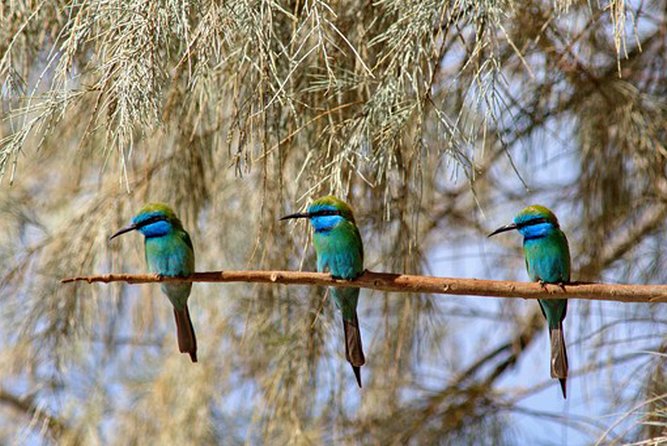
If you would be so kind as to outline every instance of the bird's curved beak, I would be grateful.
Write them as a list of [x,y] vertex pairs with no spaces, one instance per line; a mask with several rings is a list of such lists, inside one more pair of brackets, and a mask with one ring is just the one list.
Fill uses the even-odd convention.
[[111,236],[110,235],[109,240],[111,240],[116,237],[125,233],[138,229],[138,226],[135,224],[131,224],[127,226],[122,228],[115,233]]
[[491,237],[497,234],[508,231],[512,230],[517,229],[517,225],[515,223],[511,223],[498,228],[487,236],[487,237]]
[[308,218],[312,217],[310,213],[295,213],[293,214],[287,215],[280,218],[281,222],[283,220],[291,219]]

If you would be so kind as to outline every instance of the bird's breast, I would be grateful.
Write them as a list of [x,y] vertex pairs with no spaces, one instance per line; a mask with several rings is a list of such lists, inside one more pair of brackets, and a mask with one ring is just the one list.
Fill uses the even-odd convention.
[[[166,276],[185,276],[194,272],[194,253],[189,247],[178,238],[170,236],[147,238],[145,245],[147,262],[150,271],[156,273]],[[192,287],[192,282],[186,282],[184,283],[161,283],[161,289],[168,297],[176,309],[184,309]]]
[[570,274],[569,267],[569,253],[558,244],[546,238],[539,238],[537,239],[527,239],[524,243],[527,270],[531,280],[541,280],[548,283],[568,282]]
[[167,237],[146,238],[146,258],[149,268],[152,272],[168,276],[172,276],[187,275],[193,273],[193,258],[192,251],[186,246],[176,240],[171,240]]
[[353,279],[360,275],[363,271],[363,261],[360,248],[351,238],[343,236],[338,236],[333,232],[322,234],[315,233],[314,242],[318,259],[318,271],[329,271],[333,276],[345,279]]

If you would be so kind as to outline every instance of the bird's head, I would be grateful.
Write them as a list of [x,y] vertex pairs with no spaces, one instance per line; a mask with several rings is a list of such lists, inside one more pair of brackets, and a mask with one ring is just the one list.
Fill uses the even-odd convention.
[[170,207],[162,203],[149,203],[141,208],[139,212],[132,218],[131,224],[121,229],[112,235],[110,239],[131,231],[137,230],[146,237],[159,237],[167,234],[176,228],[182,228],[182,225],[175,213]]
[[497,229],[488,236],[490,237],[499,233],[516,229],[525,237],[537,237],[559,228],[559,224],[555,214],[546,207],[539,205],[532,205],[523,209],[514,219],[513,223],[501,227]]
[[308,207],[307,212],[292,214],[282,217],[280,220],[304,218],[308,218],[316,232],[327,231],[333,228],[344,221],[355,223],[352,209],[347,203],[333,196],[326,196],[316,200]]

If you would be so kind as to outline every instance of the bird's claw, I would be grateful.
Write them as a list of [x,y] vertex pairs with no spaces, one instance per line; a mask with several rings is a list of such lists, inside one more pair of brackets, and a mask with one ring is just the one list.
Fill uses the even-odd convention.
[[159,273],[154,273],[155,277],[158,281],[162,281],[163,280],[165,276],[164,275]]
[[[566,283],[562,281],[558,281],[560,282],[551,283],[551,284],[556,285],[564,292],[566,292]],[[544,291],[548,291],[547,284],[544,280],[541,279],[537,281],[541,287]]]

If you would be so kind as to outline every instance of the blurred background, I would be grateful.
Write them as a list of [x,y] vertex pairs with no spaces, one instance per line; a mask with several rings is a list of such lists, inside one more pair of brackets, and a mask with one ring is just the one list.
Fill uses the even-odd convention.
[[171,307],[156,285],[60,285],[61,277],[108,272],[146,272],[142,239],[137,233],[106,242],[147,201],[165,201],[174,207],[193,238],[198,271],[228,269],[316,269],[309,226],[278,221],[279,216],[304,209],[312,199],[331,192],[352,203],[365,246],[366,268],[378,271],[527,281],[518,233],[485,238],[529,203],[553,208],[570,240],[574,280],[666,284],[667,4],[664,0],[403,1],[132,0],[44,1],[0,1],[0,444],[379,444],[562,445],[667,443],[667,319],[664,306],[571,300],[565,325],[570,363],[568,399],[563,401],[556,381],[550,379],[546,327],[536,301],[362,292],[359,315],[367,359],[363,389],[358,389],[344,356],[340,318],[320,287],[195,283],[189,306],[199,341],[199,364],[178,353]]

